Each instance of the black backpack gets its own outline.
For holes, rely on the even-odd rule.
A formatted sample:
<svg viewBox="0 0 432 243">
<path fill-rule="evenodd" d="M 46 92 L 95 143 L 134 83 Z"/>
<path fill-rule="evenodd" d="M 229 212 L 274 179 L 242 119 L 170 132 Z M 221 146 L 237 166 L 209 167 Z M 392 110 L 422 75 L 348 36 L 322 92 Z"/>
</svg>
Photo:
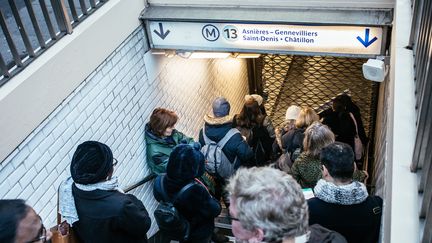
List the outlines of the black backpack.
<svg viewBox="0 0 432 243">
<path fill-rule="evenodd" d="M 256 163 L 256 166 L 262 166 L 267 165 L 271 157 L 272 148 L 273 140 L 270 136 L 268 132 L 266 127 L 262 126 L 257 126 L 251 129 L 251 136 L 249 140 L 249 144 L 252 148 L 254 154 L 254 158 Z"/>
<path fill-rule="evenodd" d="M 296 128 L 293 135 L 291 145 L 288 149 L 287 147 L 287 152 L 289 152 L 292 163 L 294 163 L 294 162 L 303 151 L 303 140 L 305 136 L 304 133 L 305 129 L 300 129 Z"/>
<path fill-rule="evenodd" d="M 170 200 L 164 189 L 163 182 L 164 176 L 160 176 L 155 183 L 159 183 L 161 190 L 162 196 L 163 198 L 157 207 L 154 212 L 154 216 L 162 234 L 168 237 L 172 240 L 186 241 L 189 237 L 190 231 L 190 225 L 188 221 L 183 217 L 177 209 L 174 204 L 177 199 L 183 193 L 196 183 L 192 182 L 186 185 Z"/>
</svg>

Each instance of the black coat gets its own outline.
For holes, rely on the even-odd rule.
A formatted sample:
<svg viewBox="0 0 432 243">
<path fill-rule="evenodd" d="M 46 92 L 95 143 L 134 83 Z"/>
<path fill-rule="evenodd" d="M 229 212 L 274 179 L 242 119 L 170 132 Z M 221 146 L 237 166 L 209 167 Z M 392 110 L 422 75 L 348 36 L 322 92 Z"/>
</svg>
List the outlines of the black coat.
<svg viewBox="0 0 432 243">
<path fill-rule="evenodd" d="M 300 148 L 302 152 L 303 150 L 303 143 L 305 128 L 294 128 L 285 133 L 281 138 L 281 140 L 282 148 L 286 151 L 290 152 L 290 153 L 294 152 L 297 148 Z"/>
<path fill-rule="evenodd" d="M 351 146 L 354 152 L 355 150 L 354 144 L 354 140 L 356 133 L 356 129 L 355 124 L 349 113 L 350 112 L 335 112 L 331 110 L 326 110 L 320 114 L 323 118 L 322 123 L 326 125 L 331 129 L 335 136 L 335 140 L 341 142 L 345 143 Z"/>
<path fill-rule="evenodd" d="M 237 156 L 239 162 L 238 166 L 241 165 L 247 165 L 254 164 L 253 158 L 254 156 L 253 152 L 251 148 L 248 144 L 242 137 L 240 134 L 235 134 L 226 144 L 222 149 L 224 153 L 231 162 L 235 162 L 234 161 Z M 232 123 L 228 123 L 212 125 L 206 123 L 205 126 L 206 136 L 215 142 L 219 142 L 232 127 Z M 204 138 L 202 134 L 202 128 L 199 134 L 199 141 L 202 146 L 205 146 Z"/>
<path fill-rule="evenodd" d="M 359 137 L 362 142 L 363 145 L 366 146 L 368 142 L 368 138 L 365 131 L 361 116 L 360 109 L 356 106 L 352 106 L 346 111 L 352 113 L 356 121 L 357 125 L 358 133 Z M 332 110 L 332 108 L 328 108 L 330 109 L 325 110 L 319 114 L 320 118 L 323 118 L 323 124 L 325 124 L 329 126 L 332 131 L 335 130 L 334 133 L 339 133 L 342 131 L 337 131 L 339 130 L 334 127 L 338 126 L 338 122 L 339 118 L 337 117 L 337 113 Z M 343 119 L 347 119 L 350 118 L 349 127 L 345 127 L 341 129 L 352 129 L 352 132 L 355 132 L 355 126 L 353 122 L 352 123 L 352 119 L 349 115 L 349 113 L 346 113 Z"/>
<path fill-rule="evenodd" d="M 315 197 L 308 200 L 309 212 L 309 225 L 317 224 L 340 233 L 346 238 L 349 243 L 374 243 L 378 242 L 383 202 L 381 198 L 376 196 L 369 196 L 365 201 L 359 204 L 347 205 L 328 203 L 320 199 Z"/>
<path fill-rule="evenodd" d="M 178 197 L 174 204 L 178 211 L 187 219 L 190 224 L 190 241 L 192 242 L 197 239 L 202 239 L 210 236 L 214 229 L 214 219 L 221 213 L 221 207 L 218 201 L 212 197 L 205 187 L 199 184 L 195 184 L 189 188 L 180 195 Z M 194 180 L 182 181 L 183 182 L 168 179 L 166 176 L 158 176 L 155 181 L 153 191 L 156 200 L 159 201 L 163 200 L 162 189 L 160 186 L 160 180 L 163 179 L 164 190 L 171 200 L 184 186 L 193 181 Z"/>
<path fill-rule="evenodd" d="M 137 199 L 134 195 L 121 193 L 117 191 L 106 191 L 102 190 L 86 191 L 78 189 L 74 184 L 72 189 L 79 220 L 73 224 L 73 228 L 82 242 L 95 243 L 116 243 L 120 242 L 137 243 L 147 242 L 147 232 L 151 225 L 151 220 L 146 209 L 141 201 Z"/>
</svg>

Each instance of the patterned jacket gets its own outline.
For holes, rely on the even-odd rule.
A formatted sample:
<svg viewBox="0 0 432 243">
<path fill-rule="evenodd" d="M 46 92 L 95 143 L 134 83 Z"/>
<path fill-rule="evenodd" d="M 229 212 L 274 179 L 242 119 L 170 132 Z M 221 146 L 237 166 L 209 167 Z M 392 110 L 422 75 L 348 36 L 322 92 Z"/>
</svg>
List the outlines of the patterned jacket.
<svg viewBox="0 0 432 243">
<path fill-rule="evenodd" d="M 322 178 L 321 165 L 319 158 L 313 157 L 303 152 L 295 161 L 291 169 L 291 174 L 301 186 L 303 188 L 314 188 L 318 180 Z M 353 175 L 353 180 L 362 182 L 366 178 L 366 174 L 362 171 L 356 170 Z"/>
</svg>

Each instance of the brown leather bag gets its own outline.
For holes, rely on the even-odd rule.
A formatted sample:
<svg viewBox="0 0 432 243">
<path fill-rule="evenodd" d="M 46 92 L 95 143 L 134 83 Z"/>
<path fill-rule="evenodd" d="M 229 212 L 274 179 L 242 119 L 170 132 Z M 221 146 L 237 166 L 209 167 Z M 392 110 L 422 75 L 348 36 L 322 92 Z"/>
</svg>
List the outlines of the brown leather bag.
<svg viewBox="0 0 432 243">
<path fill-rule="evenodd" d="M 61 216 L 59 210 L 59 191 L 58 189 L 57 200 L 57 225 L 51 228 L 50 230 L 53 234 L 51 240 L 52 243 L 80 243 L 80 242 L 74 232 L 73 229 L 70 224 L 65 221 L 61 222 Z"/>
</svg>

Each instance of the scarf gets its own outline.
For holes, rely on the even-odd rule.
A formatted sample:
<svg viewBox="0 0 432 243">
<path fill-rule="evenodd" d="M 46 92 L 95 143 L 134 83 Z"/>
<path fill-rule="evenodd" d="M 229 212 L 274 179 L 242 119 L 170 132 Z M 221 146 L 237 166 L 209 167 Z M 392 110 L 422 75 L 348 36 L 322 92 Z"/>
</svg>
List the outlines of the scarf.
<svg viewBox="0 0 432 243">
<path fill-rule="evenodd" d="M 346 185 L 338 186 L 330 182 L 325 181 L 324 179 L 320 179 L 314 189 L 315 196 L 320 199 L 328 203 L 332 203 L 336 204 L 347 205 L 359 204 L 366 200 L 368 196 L 367 190 L 364 184 L 357 181 L 353 181 L 352 183 Z"/>
<path fill-rule="evenodd" d="M 62 182 L 59 189 L 59 212 L 66 221 L 71 225 L 75 222 L 79 220 L 78 214 L 75 205 L 75 201 L 72 192 L 72 186 L 74 182 L 71 176 L 69 178 Z M 123 191 L 119 188 L 118 177 L 114 176 L 110 180 L 86 185 L 75 183 L 75 186 L 79 189 L 85 191 L 93 191 L 98 189 L 107 191 L 116 190 L 123 193 Z"/>
</svg>

